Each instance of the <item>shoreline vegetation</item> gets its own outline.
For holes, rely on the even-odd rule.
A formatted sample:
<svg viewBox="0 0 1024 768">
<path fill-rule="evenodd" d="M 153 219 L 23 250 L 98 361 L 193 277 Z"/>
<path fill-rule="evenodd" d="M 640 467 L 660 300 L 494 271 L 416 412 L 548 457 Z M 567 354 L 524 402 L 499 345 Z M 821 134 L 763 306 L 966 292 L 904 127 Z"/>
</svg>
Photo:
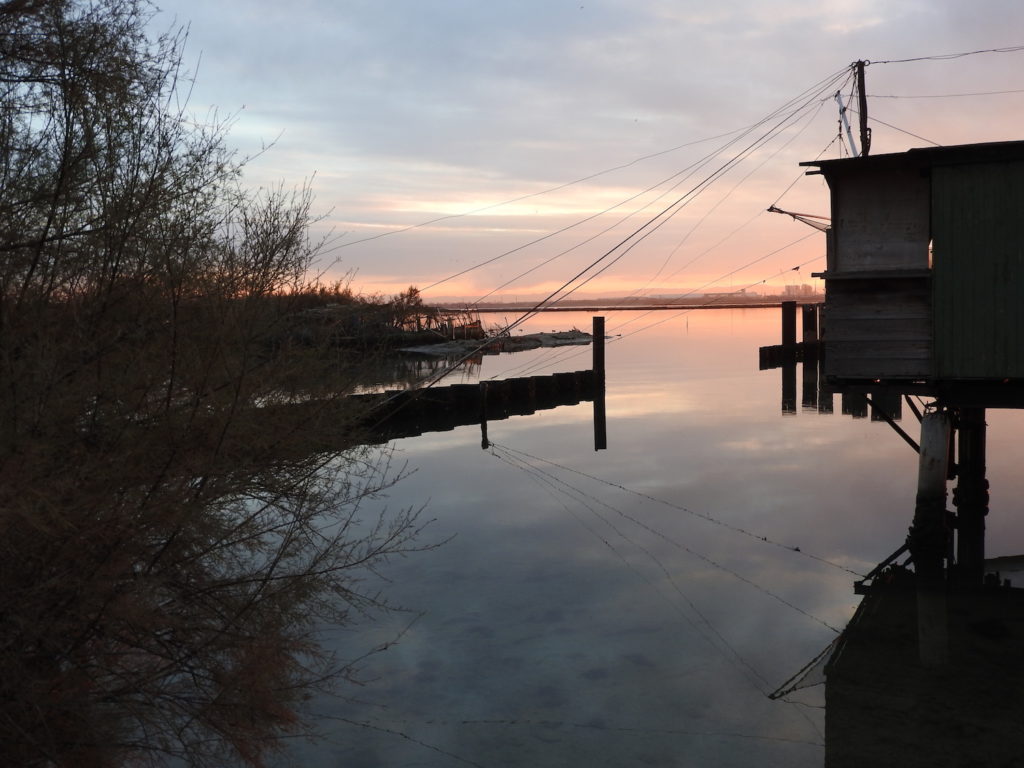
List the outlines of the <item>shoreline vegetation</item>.
<svg viewBox="0 0 1024 768">
<path fill-rule="evenodd" d="M 415 289 L 391 298 L 358 298 L 343 283 L 325 287 L 314 275 L 321 242 L 310 239 L 312 198 L 309 186 L 250 189 L 244 183 L 245 161 L 225 144 L 231 121 L 197 123 L 187 104 L 189 76 L 180 65 L 186 29 L 150 37 L 151 6 L 143 0 L 34 0 L 0 3 L 0 302 L 0 574 L 0 642 L 0 750 L 5 764 L 34 768 L 179 764 L 192 766 L 263 765 L 288 739 L 314 734 L 310 697 L 320 690 L 351 696 L 366 658 L 389 644 L 354 647 L 351 656 L 336 656 L 322 646 L 322 626 L 351 631 L 392 609 L 376 584 L 376 569 L 390 558 L 432 549 L 419 508 L 389 508 L 385 497 L 404 471 L 388 449 L 365 441 L 364 407 L 350 397 L 380 357 L 372 340 L 409 332 L 436 332 L 424 323 L 439 318 L 457 334 L 460 317 L 422 309 Z M 332 344 L 344 331 L 368 346 Z"/>
<path fill-rule="evenodd" d="M 444 360 L 391 353 L 424 340 L 482 342 L 487 334 L 476 310 L 429 308 L 413 286 L 392 297 L 359 295 L 346 283 L 324 284 L 315 275 L 322 242 L 311 239 L 312 197 L 308 185 L 254 190 L 244 186 L 245 161 L 225 144 L 231 121 L 196 123 L 187 106 L 188 74 L 180 68 L 185 29 L 149 38 L 150 7 L 144 0 L 53 0 L 0 4 L 0 223 L 0 528 L 0 608 L 4 654 L 0 664 L 0 752 L 9 764 L 31 768 L 179 764 L 194 766 L 262 765 L 291 738 L 317 735 L 310 703 L 318 691 L 346 697 L 363 682 L 364 660 L 398 640 L 364 640 L 357 629 L 396 609 L 379 589 L 376 570 L 392 558 L 426 552 L 444 543 L 433 540 L 420 506 L 389 507 L 388 492 L 406 473 L 387 445 L 375 445 L 365 403 L 348 395 L 403 379 L 412 383 L 447 366 Z M 321 643 L 324 625 L 352 633 L 352 653 L 337 657 Z"/>
</svg>

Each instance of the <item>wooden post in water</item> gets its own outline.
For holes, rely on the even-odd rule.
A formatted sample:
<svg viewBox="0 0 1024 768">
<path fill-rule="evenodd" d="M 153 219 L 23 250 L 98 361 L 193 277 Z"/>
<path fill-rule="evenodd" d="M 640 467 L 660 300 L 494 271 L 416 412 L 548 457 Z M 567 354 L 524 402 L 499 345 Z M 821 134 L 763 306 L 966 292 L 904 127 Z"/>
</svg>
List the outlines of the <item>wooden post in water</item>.
<svg viewBox="0 0 1024 768">
<path fill-rule="evenodd" d="M 924 415 L 921 426 L 918 486 L 915 513 L 908 540 L 916 574 L 919 654 L 922 665 L 928 667 L 942 666 L 948 659 L 948 638 L 945 571 L 944 563 L 948 547 L 948 535 L 946 521 L 946 490 L 950 418 L 947 412 L 932 412 Z"/>
<path fill-rule="evenodd" d="M 802 407 L 818 409 L 820 389 L 820 373 L 819 356 L 817 346 L 819 336 L 818 329 L 818 304 L 806 304 L 801 306 L 802 324 L 802 340 L 805 347 L 802 360 L 803 370 L 803 388 Z"/>
<path fill-rule="evenodd" d="M 595 451 L 607 449 L 606 413 L 605 406 L 605 317 L 594 315 L 592 322 L 592 344 L 593 360 L 592 364 L 595 390 L 593 403 L 594 421 L 594 445 Z"/>
<path fill-rule="evenodd" d="M 957 580 L 961 586 L 975 587 L 981 586 L 984 578 L 985 534 L 989 495 L 986 475 L 986 435 L 985 408 L 960 408 L 959 417 L 959 458 L 957 464 L 958 479 L 953 497 L 957 512 Z"/>
<path fill-rule="evenodd" d="M 809 343 L 818 341 L 818 305 L 814 304 L 806 304 L 802 306 L 802 342 Z"/>
<path fill-rule="evenodd" d="M 787 414 L 793 414 L 797 413 L 796 360 L 796 325 L 797 305 L 795 301 L 786 301 L 781 303 L 782 319 L 781 371 L 782 381 L 782 413 Z"/>
<path fill-rule="evenodd" d="M 794 301 L 785 301 L 781 303 L 782 317 L 782 342 L 783 347 L 792 346 L 796 344 L 796 315 L 797 303 Z"/>
</svg>

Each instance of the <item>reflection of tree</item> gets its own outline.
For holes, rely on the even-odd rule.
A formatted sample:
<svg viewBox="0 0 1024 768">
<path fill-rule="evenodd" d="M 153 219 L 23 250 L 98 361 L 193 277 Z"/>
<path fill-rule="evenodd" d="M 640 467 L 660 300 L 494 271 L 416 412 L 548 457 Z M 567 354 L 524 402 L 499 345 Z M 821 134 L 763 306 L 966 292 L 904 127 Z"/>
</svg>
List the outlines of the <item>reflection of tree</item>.
<svg viewBox="0 0 1024 768">
<path fill-rule="evenodd" d="M 360 366 L 358 380 L 359 388 L 363 391 L 369 391 L 400 388 L 413 389 L 424 381 L 443 372 L 452 371 L 465 379 L 474 380 L 478 378 L 482 362 L 482 354 L 462 361 L 442 357 L 398 353 L 400 354 L 380 355 L 367 359 L 366 364 Z"/>
<path fill-rule="evenodd" d="M 307 192 L 248 194 L 237 184 L 241 167 L 223 146 L 224 126 L 194 129 L 183 113 L 168 113 L 176 92 L 179 39 L 144 40 L 146 16 L 137 0 L 11 0 L 0 5 L 0 382 L 0 571 L 5 589 L 0 594 L 0 749 L 7 764 L 67 766 L 157 762 L 161 755 L 181 755 L 191 764 L 218 764 L 234 757 L 256 765 L 278 735 L 298 727 L 299 705 L 310 686 L 340 673 L 312 642 L 314 621 L 342 621 L 379 605 L 377 596 L 360 591 L 359 572 L 414 545 L 415 513 L 363 521 L 360 504 L 390 483 L 386 458 L 363 449 L 335 457 L 310 451 L 347 428 L 344 409 L 303 408 L 301 420 L 259 406 L 288 400 L 301 381 L 301 399 L 329 401 L 334 387 L 319 349 L 282 347 L 290 294 L 300 290 L 315 247 L 306 240 L 310 201 Z"/>
</svg>

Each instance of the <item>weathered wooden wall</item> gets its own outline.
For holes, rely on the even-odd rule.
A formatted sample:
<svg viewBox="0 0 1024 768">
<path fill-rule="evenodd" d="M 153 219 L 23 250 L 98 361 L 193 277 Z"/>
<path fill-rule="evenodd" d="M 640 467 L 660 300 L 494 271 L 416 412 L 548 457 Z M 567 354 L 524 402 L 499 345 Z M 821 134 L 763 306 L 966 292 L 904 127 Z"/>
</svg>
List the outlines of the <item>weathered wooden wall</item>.
<svg viewBox="0 0 1024 768">
<path fill-rule="evenodd" d="M 833 263 L 827 266 L 830 273 L 845 274 L 856 272 L 928 269 L 929 205 L 928 178 L 922 176 L 918 168 L 891 164 L 845 165 L 843 173 L 828 177 L 832 194 L 832 213 Z"/>
<path fill-rule="evenodd" d="M 826 376 L 862 380 L 885 379 L 923 379 L 931 376 L 931 338 L 932 334 L 930 282 L 927 278 L 835 279 L 829 282 L 825 312 Z"/>
</svg>

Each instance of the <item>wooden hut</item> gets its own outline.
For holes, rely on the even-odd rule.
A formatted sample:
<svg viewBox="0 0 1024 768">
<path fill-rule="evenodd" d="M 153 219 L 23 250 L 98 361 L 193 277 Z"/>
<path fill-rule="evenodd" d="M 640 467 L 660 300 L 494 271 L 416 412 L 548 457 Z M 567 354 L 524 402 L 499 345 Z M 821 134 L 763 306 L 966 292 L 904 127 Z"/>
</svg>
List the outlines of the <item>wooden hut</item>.
<svg viewBox="0 0 1024 768">
<path fill-rule="evenodd" d="M 824 175 L 831 192 L 832 225 L 828 233 L 826 272 L 815 274 L 825 279 L 825 377 L 834 387 L 860 383 L 914 385 L 938 393 L 990 390 L 1024 382 L 1024 247 L 1019 230 L 1024 222 L 1024 145 L 1023 141 L 915 149 L 902 153 L 804 163 Z"/>
</svg>

